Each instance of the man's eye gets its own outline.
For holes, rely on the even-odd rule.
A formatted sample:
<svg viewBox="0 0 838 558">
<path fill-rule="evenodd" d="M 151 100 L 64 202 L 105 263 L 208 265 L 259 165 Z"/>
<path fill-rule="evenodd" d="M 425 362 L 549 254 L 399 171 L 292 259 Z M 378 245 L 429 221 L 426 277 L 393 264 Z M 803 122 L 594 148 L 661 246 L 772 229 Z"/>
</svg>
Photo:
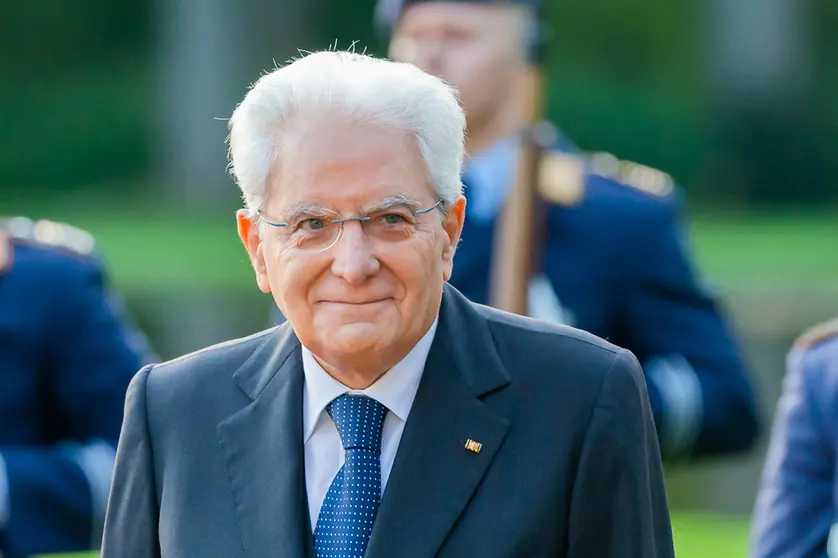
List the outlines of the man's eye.
<svg viewBox="0 0 838 558">
<path fill-rule="evenodd" d="M 407 221 L 402 215 L 396 214 L 383 214 L 383 220 L 388 224 L 392 225 L 402 223 Z"/>
<path fill-rule="evenodd" d="M 305 230 L 322 230 L 325 226 L 325 222 L 323 219 L 315 218 L 311 218 L 301 221 L 301 227 Z"/>
</svg>

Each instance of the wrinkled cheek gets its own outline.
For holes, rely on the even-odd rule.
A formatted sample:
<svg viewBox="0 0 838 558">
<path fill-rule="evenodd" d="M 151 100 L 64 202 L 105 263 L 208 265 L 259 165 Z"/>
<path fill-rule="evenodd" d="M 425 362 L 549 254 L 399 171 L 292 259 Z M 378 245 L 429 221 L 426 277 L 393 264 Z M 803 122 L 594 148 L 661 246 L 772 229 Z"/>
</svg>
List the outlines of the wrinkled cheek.
<svg viewBox="0 0 838 558">
<path fill-rule="evenodd" d="M 266 254 L 266 263 L 268 280 L 275 297 L 279 300 L 285 301 L 286 296 L 289 286 L 289 266 L 280 253 L 275 251 Z"/>
<path fill-rule="evenodd" d="M 272 246 L 269 251 L 266 257 L 273 265 L 277 266 L 281 263 L 283 259 L 288 259 L 289 255 L 287 250 L 276 246 Z"/>
<path fill-rule="evenodd" d="M 306 256 L 298 256 L 288 257 L 284 254 L 278 254 L 276 259 L 271 263 L 271 284 L 283 301 L 284 305 L 293 310 L 298 314 L 307 314 L 311 311 L 309 307 L 309 294 L 323 278 L 324 272 L 328 272 L 328 263 L 314 257 Z"/>
</svg>

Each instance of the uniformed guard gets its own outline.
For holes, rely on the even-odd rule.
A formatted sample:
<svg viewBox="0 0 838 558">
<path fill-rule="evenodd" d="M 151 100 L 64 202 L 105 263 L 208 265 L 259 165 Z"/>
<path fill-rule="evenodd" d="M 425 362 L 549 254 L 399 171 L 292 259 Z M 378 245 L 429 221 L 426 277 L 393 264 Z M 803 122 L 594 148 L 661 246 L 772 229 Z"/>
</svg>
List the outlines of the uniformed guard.
<svg viewBox="0 0 838 558">
<path fill-rule="evenodd" d="M 758 426 L 755 398 L 737 343 L 716 302 L 697 277 L 685 240 L 680 194 L 666 173 L 605 154 L 582 154 L 558 129 L 551 148 L 541 159 L 539 191 L 544 201 L 539 256 L 528 294 L 530 316 L 563 322 L 596 334 L 633 351 L 643 364 L 664 457 L 671 460 L 742 451 L 752 446 Z M 528 66 L 528 48 L 538 26 L 529 2 L 494 0 L 381 0 L 377 10 L 378 23 L 391 34 L 390 57 L 416 64 L 457 88 L 468 116 L 468 159 L 463 179 L 468 201 L 466 222 L 451 283 L 475 302 L 489 302 L 493 247 L 499 215 L 515 179 L 522 125 L 520 77 Z"/>
<path fill-rule="evenodd" d="M 787 358 L 787 372 L 777 411 L 753 519 L 751 553 L 752 558 L 838 558 L 838 479 L 836 475 L 838 443 L 838 318 L 812 328 L 796 340 Z"/>
<path fill-rule="evenodd" d="M 128 382 L 144 363 L 153 358 L 144 337 L 123 319 L 121 305 L 107 288 L 102 261 L 96 255 L 94 238 L 85 231 L 61 223 L 16 218 L 0 220 L 0 554 L 5 558 L 20 558 L 39 554 L 98 548 Z"/>
</svg>

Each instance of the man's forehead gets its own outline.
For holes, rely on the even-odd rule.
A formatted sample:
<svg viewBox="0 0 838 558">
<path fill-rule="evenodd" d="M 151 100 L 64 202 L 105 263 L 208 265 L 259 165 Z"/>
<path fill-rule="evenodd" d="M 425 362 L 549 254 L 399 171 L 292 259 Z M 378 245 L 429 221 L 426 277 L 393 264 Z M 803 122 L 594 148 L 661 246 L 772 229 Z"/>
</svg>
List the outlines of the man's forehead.
<svg viewBox="0 0 838 558">
<path fill-rule="evenodd" d="M 268 202 L 273 211 L 284 211 L 291 207 L 305 203 L 344 212 L 356 211 L 385 199 L 393 199 L 400 195 L 421 201 L 433 194 L 433 188 L 429 186 L 425 167 L 421 159 L 409 165 L 396 157 L 352 160 L 337 162 L 327 157 L 322 165 L 307 164 L 297 160 L 277 165 L 269 186 L 270 194 Z"/>
</svg>

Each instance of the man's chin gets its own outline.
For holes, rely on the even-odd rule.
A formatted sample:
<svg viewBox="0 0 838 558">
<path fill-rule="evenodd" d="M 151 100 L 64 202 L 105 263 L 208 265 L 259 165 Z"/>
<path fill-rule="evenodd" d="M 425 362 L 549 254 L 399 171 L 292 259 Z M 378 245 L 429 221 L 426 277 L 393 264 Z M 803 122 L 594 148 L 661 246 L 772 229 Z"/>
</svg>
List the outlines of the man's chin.
<svg viewBox="0 0 838 558">
<path fill-rule="evenodd" d="M 377 323 L 360 321 L 341 325 L 333 330 L 335 331 L 329 335 L 336 340 L 345 340 L 349 342 L 364 345 L 374 343 L 381 340 L 384 335 L 388 331 L 386 327 Z"/>
<path fill-rule="evenodd" d="M 379 323 L 367 322 L 355 322 L 326 329 L 328 333 L 322 336 L 323 345 L 335 353 L 346 354 L 354 354 L 372 350 L 380 350 L 388 345 L 393 328 Z"/>
</svg>

